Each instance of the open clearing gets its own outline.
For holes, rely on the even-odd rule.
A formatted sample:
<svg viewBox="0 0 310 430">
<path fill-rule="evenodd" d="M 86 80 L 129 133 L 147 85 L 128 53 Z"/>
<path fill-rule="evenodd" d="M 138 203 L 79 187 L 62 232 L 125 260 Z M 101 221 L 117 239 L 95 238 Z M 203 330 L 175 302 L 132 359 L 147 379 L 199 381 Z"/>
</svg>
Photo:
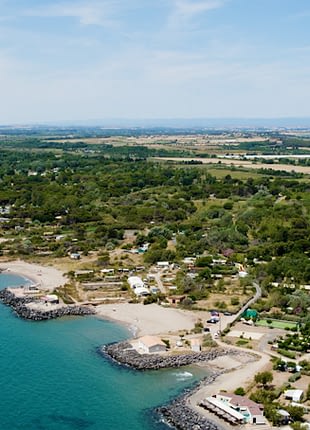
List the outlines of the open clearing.
<svg viewBox="0 0 310 430">
<path fill-rule="evenodd" d="M 231 337 L 237 337 L 241 338 L 257 340 L 261 339 L 264 335 L 264 333 L 246 331 L 233 330 L 229 332 L 228 336 Z"/>
<path fill-rule="evenodd" d="M 265 163 L 253 162 L 246 160 L 241 160 L 210 158 L 192 158 L 184 157 L 186 158 L 176 157 L 152 157 L 152 159 L 158 161 L 162 160 L 167 161 L 184 162 L 197 161 L 203 164 L 222 164 L 238 167 L 238 166 L 246 168 L 255 169 L 268 169 L 278 171 L 278 170 L 283 171 L 310 174 L 310 166 L 302 166 L 286 164 L 271 164 Z"/>
</svg>

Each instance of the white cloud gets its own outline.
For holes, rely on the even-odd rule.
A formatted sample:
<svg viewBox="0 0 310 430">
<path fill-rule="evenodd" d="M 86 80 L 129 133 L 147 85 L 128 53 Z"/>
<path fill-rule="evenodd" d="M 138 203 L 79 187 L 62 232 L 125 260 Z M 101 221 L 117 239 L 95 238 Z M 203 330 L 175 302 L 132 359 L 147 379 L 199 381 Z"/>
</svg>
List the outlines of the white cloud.
<svg viewBox="0 0 310 430">
<path fill-rule="evenodd" d="M 174 13 L 180 16 L 190 18 L 198 14 L 205 12 L 222 7 L 224 4 L 224 0 L 202 0 L 198 1 L 184 0 L 174 0 L 176 9 Z"/>
<path fill-rule="evenodd" d="M 24 15 L 35 17 L 75 18 L 83 25 L 113 26 L 117 22 L 112 18 L 118 5 L 118 1 L 108 0 L 102 0 L 101 2 L 87 1 L 76 2 L 74 1 L 49 5 L 44 7 L 28 9 L 24 11 Z"/>
<path fill-rule="evenodd" d="M 200 15 L 207 12 L 223 7 L 227 0 L 173 0 L 173 9 L 168 22 L 169 27 L 177 27 L 182 26 L 195 18 Z"/>
</svg>

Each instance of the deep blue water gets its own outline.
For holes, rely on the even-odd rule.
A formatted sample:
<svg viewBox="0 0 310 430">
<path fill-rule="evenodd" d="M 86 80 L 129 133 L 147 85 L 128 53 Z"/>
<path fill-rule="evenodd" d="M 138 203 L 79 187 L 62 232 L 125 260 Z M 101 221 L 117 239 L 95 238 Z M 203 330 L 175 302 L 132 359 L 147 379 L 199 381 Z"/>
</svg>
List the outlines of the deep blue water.
<svg viewBox="0 0 310 430">
<path fill-rule="evenodd" d="M 92 317 L 59 319 L 46 322 L 33 322 L 21 320 L 14 315 L 9 308 L 0 303 L 0 430 L 80 430 L 160 430 L 166 428 L 152 412 L 153 408 L 166 402 L 203 376 L 203 370 L 196 369 L 168 370 L 142 373 L 124 368 L 112 363 L 98 354 L 97 349 L 100 345 L 124 339 L 130 335 L 122 326 Z M 25 279 L 12 275 L 0 274 L 0 288 L 10 285 L 18 285 L 25 283 Z"/>
</svg>

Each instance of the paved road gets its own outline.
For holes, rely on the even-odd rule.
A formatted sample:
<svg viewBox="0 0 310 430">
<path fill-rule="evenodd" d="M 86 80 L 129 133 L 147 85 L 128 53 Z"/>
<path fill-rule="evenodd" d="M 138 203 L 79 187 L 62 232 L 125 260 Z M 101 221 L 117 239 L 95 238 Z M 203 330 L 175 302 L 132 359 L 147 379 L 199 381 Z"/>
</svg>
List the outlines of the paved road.
<svg viewBox="0 0 310 430">
<path fill-rule="evenodd" d="M 260 298 L 261 298 L 262 292 L 260 287 L 258 283 L 257 282 L 253 282 L 253 286 L 254 286 L 256 291 L 254 296 L 240 309 L 238 313 L 234 315 L 234 319 L 233 321 L 237 320 L 246 310 Z"/>
<path fill-rule="evenodd" d="M 217 332 L 219 331 L 220 332 L 224 331 L 229 324 L 233 324 L 236 320 L 238 320 L 243 313 L 254 303 L 260 298 L 262 293 L 260 287 L 257 282 L 253 282 L 253 286 L 254 286 L 256 291 L 254 296 L 235 314 L 231 316 L 225 316 L 222 314 L 220 314 L 220 319 L 218 323 L 214 324 L 210 324 L 207 326 L 211 329 L 210 330 L 212 337 L 217 337 Z M 211 319 L 211 314 L 210 317 Z"/>
<path fill-rule="evenodd" d="M 166 294 L 166 290 L 161 280 L 161 274 L 163 273 L 159 272 L 156 272 L 154 275 L 155 280 L 159 289 L 162 292 L 160 293 Z"/>
</svg>

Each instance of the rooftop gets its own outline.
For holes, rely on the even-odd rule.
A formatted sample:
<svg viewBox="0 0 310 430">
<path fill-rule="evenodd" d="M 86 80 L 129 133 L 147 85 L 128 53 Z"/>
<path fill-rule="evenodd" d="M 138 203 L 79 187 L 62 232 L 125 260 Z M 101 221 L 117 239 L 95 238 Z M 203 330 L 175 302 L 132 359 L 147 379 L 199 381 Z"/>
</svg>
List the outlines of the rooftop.
<svg viewBox="0 0 310 430">
<path fill-rule="evenodd" d="M 157 345 L 167 346 L 165 344 L 159 337 L 155 336 L 154 336 L 147 335 L 140 338 L 139 337 L 139 341 L 145 345 L 145 346 L 150 347 Z"/>
</svg>

